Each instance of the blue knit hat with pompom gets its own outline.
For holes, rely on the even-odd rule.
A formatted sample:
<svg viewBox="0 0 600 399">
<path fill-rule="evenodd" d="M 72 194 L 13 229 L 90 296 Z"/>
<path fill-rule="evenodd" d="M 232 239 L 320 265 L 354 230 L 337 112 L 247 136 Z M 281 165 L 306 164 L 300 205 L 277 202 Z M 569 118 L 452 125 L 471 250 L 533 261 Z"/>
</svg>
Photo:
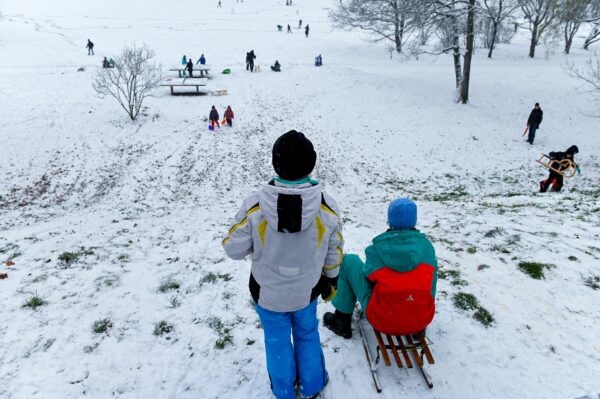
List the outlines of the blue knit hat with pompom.
<svg viewBox="0 0 600 399">
<path fill-rule="evenodd" d="M 391 229 L 397 229 L 414 228 L 417 221 L 417 207 L 414 201 L 408 198 L 400 198 L 391 202 L 388 208 L 388 224 Z"/>
</svg>

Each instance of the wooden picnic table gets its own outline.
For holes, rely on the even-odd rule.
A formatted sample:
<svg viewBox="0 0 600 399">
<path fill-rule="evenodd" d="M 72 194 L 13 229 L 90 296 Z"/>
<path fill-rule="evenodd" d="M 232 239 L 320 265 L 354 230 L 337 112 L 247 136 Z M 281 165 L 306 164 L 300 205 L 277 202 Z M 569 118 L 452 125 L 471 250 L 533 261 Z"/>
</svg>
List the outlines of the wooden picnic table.
<svg viewBox="0 0 600 399">
<path fill-rule="evenodd" d="M 204 74 L 208 75 L 210 70 L 210 66 L 205 64 L 206 65 L 194 65 L 193 71 L 194 72 L 199 71 L 200 73 L 200 78 L 204 78 Z M 179 78 L 183 78 L 187 75 L 189 75 L 188 71 L 186 67 L 176 67 L 178 68 L 173 68 L 169 69 L 169 71 L 174 72 L 178 72 L 178 74 Z M 191 77 L 195 77 L 193 73 Z"/>
<path fill-rule="evenodd" d="M 174 87 L 196 87 L 196 93 L 200 95 L 200 87 L 203 87 L 207 85 L 208 79 L 206 78 L 197 79 L 181 78 L 169 78 L 159 85 L 161 86 L 170 87 L 171 95 L 179 94 L 183 93 L 174 93 Z"/>
</svg>

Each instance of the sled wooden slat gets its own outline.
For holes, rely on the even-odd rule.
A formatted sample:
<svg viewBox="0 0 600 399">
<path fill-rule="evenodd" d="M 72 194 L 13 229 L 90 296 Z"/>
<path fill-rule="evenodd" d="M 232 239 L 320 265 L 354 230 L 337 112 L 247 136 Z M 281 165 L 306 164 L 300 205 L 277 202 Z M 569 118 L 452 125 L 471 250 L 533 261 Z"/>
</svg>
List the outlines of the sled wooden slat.
<svg viewBox="0 0 600 399">
<path fill-rule="evenodd" d="M 406 335 L 405 337 L 409 346 L 414 359 L 418 366 L 421 368 L 423 367 L 422 360 L 416 348 L 410 335 Z"/>
<path fill-rule="evenodd" d="M 419 342 L 422 348 L 424 354 L 429 364 L 435 364 L 435 360 L 432 355 L 430 350 L 423 333 L 418 333 L 417 336 Z"/>
<path fill-rule="evenodd" d="M 413 366 L 407 351 L 404 344 L 401 336 L 397 336 L 396 338 L 397 338 L 399 345 L 400 349 L 402 353 L 408 368 L 412 368 Z"/>
<path fill-rule="evenodd" d="M 386 333 L 386 337 L 388 341 L 391 350 L 394 358 L 399 368 L 403 368 L 403 365 L 397 350 L 396 345 L 392 336 Z"/>
<path fill-rule="evenodd" d="M 376 339 L 386 366 L 391 366 L 391 361 L 386 349 L 386 346 L 380 333 L 380 332 L 374 329 Z"/>
</svg>

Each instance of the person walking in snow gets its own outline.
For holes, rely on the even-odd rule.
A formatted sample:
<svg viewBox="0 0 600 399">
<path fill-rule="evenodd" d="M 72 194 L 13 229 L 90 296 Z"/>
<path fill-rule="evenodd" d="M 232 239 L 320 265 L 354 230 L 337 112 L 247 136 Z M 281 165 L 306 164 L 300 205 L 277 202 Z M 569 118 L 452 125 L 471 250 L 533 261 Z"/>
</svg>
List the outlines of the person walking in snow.
<svg viewBox="0 0 600 399">
<path fill-rule="evenodd" d="M 220 8 L 222 8 L 222 4 L 221 0 L 219 0 L 218 3 L 217 7 Z"/>
<path fill-rule="evenodd" d="M 287 33 L 290 34 L 292 33 L 291 27 L 289 23 L 287 26 Z"/>
<path fill-rule="evenodd" d="M 246 59 L 246 69 L 251 71 L 252 73 L 254 69 L 254 60 L 256 59 L 256 55 L 254 54 L 254 50 L 249 51 L 251 52 L 247 52 Z"/>
<path fill-rule="evenodd" d="M 417 205 L 408 198 L 400 198 L 391 202 L 388 207 L 388 230 L 374 238 L 371 245 L 365 249 L 366 263 L 356 255 L 348 254 L 344 256 L 338 277 L 337 292 L 332 301 L 336 313 L 326 312 L 323 318 L 324 325 L 338 335 L 348 339 L 352 337 L 351 319 L 357 300 L 370 323 L 380 332 L 392 335 L 402 335 L 418 333 L 426 328 L 434 317 L 438 264 L 434 249 L 431 243 L 424 234 L 415 229 L 417 218 Z"/>
<path fill-rule="evenodd" d="M 232 121 L 234 118 L 234 114 L 231 107 L 228 104 L 226 111 L 225 109 L 224 115 L 226 122 L 228 126 L 232 127 Z"/>
<path fill-rule="evenodd" d="M 273 394 L 278 399 L 296 399 L 296 388 L 302 398 L 316 398 L 329 381 L 321 346 L 316 315 L 317 299 L 319 295 L 328 302 L 334 295 L 343 249 L 342 223 L 336 203 L 323 189 L 322 185 L 310 177 L 317 158 L 312 142 L 300 132 L 292 130 L 277 138 L 272 150 L 272 163 L 277 176 L 244 201 L 223 244 L 224 250 L 231 259 L 241 260 L 250 255 L 252 260 L 249 287 L 264 333 L 267 368 Z"/>
<path fill-rule="evenodd" d="M 94 55 L 94 49 L 93 51 L 94 45 L 94 44 L 88 37 L 88 41 L 86 47 L 88 50 L 88 55 Z"/>
<path fill-rule="evenodd" d="M 527 141 L 532 145 L 534 141 L 536 131 L 538 130 L 543 118 L 543 112 L 540 106 L 536 101 L 534 108 L 531 112 L 527 121 L 527 125 L 529 132 Z"/>
<path fill-rule="evenodd" d="M 301 29 L 302 27 L 302 19 L 299 19 L 299 22 L 298 29 Z"/>
<path fill-rule="evenodd" d="M 183 55 L 181 62 L 181 64 L 185 67 L 187 65 L 188 61 L 186 55 Z"/>
<path fill-rule="evenodd" d="M 189 77 L 192 78 L 193 76 L 193 69 L 194 65 L 192 60 L 191 57 L 186 65 L 187 69 L 189 73 Z"/>
<path fill-rule="evenodd" d="M 560 163 L 560 161 L 569 160 L 574 163 L 578 174 L 581 174 L 581 168 L 574 162 L 574 155 L 578 153 L 578 148 L 576 145 L 572 145 L 564 152 L 549 152 L 549 158 L 553 161 L 557 161 L 550 163 L 552 167 L 562 172 L 568 168 Z M 548 178 L 540 182 L 540 192 L 546 192 L 551 184 L 552 186 L 552 191 L 557 192 L 561 191 L 563 184 L 563 175 L 551 169 Z"/>
<path fill-rule="evenodd" d="M 278 31 L 281 32 L 282 32 L 282 30 L 283 26 L 279 24 L 277 26 Z"/>
<path fill-rule="evenodd" d="M 309 25 L 307 24 L 305 28 L 305 35 L 308 39 L 309 33 Z"/>
<path fill-rule="evenodd" d="M 201 54 L 201 55 L 196 64 L 196 65 L 200 64 L 201 65 L 205 65 L 206 63 L 206 59 L 204 55 L 205 54 Z"/>
<path fill-rule="evenodd" d="M 102 68 L 110 68 L 110 64 L 107 58 L 108 57 L 104 57 L 104 58 L 102 62 Z"/>
<path fill-rule="evenodd" d="M 215 125 L 220 128 L 219 121 L 219 114 L 214 105 L 213 105 L 210 112 L 209 117 L 211 129 L 214 130 Z"/>
</svg>

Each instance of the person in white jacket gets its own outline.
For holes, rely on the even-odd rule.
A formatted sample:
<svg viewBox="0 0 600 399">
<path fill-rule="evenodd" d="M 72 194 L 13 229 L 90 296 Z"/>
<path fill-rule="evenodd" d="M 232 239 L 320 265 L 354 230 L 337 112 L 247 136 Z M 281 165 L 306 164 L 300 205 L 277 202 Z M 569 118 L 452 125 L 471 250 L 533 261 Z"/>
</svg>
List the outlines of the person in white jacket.
<svg viewBox="0 0 600 399">
<path fill-rule="evenodd" d="M 273 392 L 278 399 L 295 398 L 297 387 L 302 398 L 314 398 L 320 393 L 328 382 L 328 376 L 320 343 L 316 313 L 317 296 L 321 295 L 325 301 L 331 300 L 336 292 L 338 271 L 343 257 L 342 223 L 337 205 L 333 199 L 323 191 L 323 186 L 309 176 L 316 164 L 316 155 L 312 143 L 301 133 L 293 130 L 281 136 L 275 143 L 273 149 L 273 166 L 278 176 L 244 201 L 227 236 L 222 243 L 229 258 L 240 260 L 251 254 L 252 260 L 249 288 L 264 330 L 267 367 Z"/>
</svg>

